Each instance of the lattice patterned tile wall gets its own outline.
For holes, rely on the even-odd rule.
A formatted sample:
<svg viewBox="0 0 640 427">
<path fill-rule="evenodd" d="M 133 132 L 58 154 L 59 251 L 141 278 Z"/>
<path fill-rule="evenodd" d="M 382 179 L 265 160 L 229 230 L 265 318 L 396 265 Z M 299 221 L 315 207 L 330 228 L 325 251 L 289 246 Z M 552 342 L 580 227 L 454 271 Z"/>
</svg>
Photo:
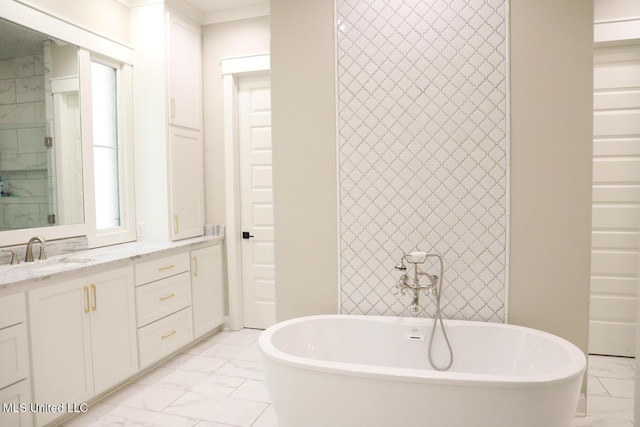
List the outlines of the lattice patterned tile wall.
<svg viewBox="0 0 640 427">
<path fill-rule="evenodd" d="M 393 268 L 402 254 L 416 249 L 441 252 L 445 260 L 445 278 L 442 300 L 444 317 L 504 322 L 505 313 L 507 222 L 507 119 L 506 0 L 336 0 L 341 254 L 341 297 L 343 313 L 394 315 L 408 315 L 409 296 L 394 296 L 391 291 L 400 276 Z M 431 298 L 421 297 L 424 308 L 418 315 L 432 316 L 435 310 Z"/>
</svg>

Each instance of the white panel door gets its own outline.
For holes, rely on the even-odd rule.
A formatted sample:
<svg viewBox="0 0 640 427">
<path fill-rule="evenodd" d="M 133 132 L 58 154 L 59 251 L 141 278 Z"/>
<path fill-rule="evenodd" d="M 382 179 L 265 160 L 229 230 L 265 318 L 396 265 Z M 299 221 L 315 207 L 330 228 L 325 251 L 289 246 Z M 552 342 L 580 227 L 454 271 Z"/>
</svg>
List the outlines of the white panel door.
<svg viewBox="0 0 640 427">
<path fill-rule="evenodd" d="M 273 228 L 273 200 L 272 175 L 270 77 L 266 75 L 241 78 L 238 83 L 238 110 L 241 204 L 241 225 L 244 236 L 242 240 L 243 290 L 244 323 L 245 327 L 266 328 L 275 322 L 275 300 Z"/>
<path fill-rule="evenodd" d="M 594 139 L 591 284 L 589 353 L 593 354 L 635 356 L 636 299 L 637 291 L 640 214 L 640 45 L 596 48 L 594 66 Z"/>
</svg>

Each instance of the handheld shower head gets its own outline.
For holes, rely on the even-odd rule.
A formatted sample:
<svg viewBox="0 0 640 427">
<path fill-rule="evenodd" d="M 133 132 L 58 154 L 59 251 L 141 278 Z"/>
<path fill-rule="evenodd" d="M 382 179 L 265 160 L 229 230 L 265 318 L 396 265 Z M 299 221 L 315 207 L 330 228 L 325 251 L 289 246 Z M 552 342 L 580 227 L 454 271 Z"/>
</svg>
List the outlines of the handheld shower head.
<svg viewBox="0 0 640 427">
<path fill-rule="evenodd" d="M 409 263 L 420 264 L 424 263 L 430 254 L 426 252 L 415 251 L 405 255 L 405 257 Z"/>
<path fill-rule="evenodd" d="M 404 256 L 403 256 L 400 261 L 395 267 L 396 271 L 397 270 L 405 271 L 407 268 L 404 263 Z"/>
</svg>

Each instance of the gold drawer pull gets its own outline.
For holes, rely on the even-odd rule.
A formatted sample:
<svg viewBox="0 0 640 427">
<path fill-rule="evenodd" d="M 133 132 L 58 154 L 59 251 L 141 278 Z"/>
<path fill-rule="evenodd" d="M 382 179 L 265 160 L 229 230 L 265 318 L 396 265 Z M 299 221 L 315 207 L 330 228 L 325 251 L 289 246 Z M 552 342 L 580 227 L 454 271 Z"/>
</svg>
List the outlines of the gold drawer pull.
<svg viewBox="0 0 640 427">
<path fill-rule="evenodd" d="M 96 285 L 92 283 L 90 286 L 93 294 L 93 303 L 91 307 L 92 312 L 97 310 L 97 294 Z"/>
<path fill-rule="evenodd" d="M 165 339 L 170 337 L 176 334 L 178 332 L 175 330 L 172 331 L 166 334 L 161 336 L 161 339 Z"/>
<path fill-rule="evenodd" d="M 168 270 L 176 267 L 174 266 L 176 265 L 171 264 L 171 265 L 160 267 L 159 266 L 158 271 L 163 271 Z"/>
<path fill-rule="evenodd" d="M 85 295 L 85 303 L 86 303 L 84 311 L 85 314 L 90 312 L 90 304 L 89 293 L 89 289 L 87 286 L 83 286 L 83 291 Z"/>
<path fill-rule="evenodd" d="M 169 294 L 165 296 L 159 297 L 160 301 L 168 300 L 169 299 L 175 297 L 176 294 L 174 293 L 170 293 L 172 294 Z"/>
</svg>

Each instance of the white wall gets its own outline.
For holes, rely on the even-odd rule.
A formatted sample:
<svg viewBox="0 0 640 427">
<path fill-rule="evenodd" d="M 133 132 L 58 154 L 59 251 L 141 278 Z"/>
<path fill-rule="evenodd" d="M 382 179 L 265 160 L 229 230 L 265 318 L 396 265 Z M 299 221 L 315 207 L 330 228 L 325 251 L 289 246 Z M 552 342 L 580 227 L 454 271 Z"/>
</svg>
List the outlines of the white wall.
<svg viewBox="0 0 640 427">
<path fill-rule="evenodd" d="M 272 126 L 274 185 L 276 308 L 277 320 L 313 314 L 338 312 L 337 191 L 334 41 L 333 36 L 333 3 L 328 1 L 271 0 L 271 13 Z"/>
<path fill-rule="evenodd" d="M 270 29 L 268 16 L 234 21 L 203 26 L 203 69 L 205 160 L 206 224 L 226 224 L 225 211 L 226 207 L 225 200 L 224 126 L 223 91 L 222 77 L 220 69 L 220 60 L 226 58 L 269 53 Z"/>
<path fill-rule="evenodd" d="M 579 0 L 532 0 L 511 3 L 511 172 L 510 321 L 551 332 L 570 340 L 586 352 L 588 331 L 590 248 L 593 88 L 593 12 L 591 2 Z"/>
<path fill-rule="evenodd" d="M 585 351 L 588 333 L 588 311 L 591 191 L 592 75 L 593 5 L 585 0 L 527 0 L 511 3 L 510 43 L 511 49 L 511 211 L 509 317 L 511 322 L 546 330 L 569 339 Z M 274 164 L 276 244 L 277 320 L 309 314 L 338 311 L 338 238 L 336 222 L 338 207 L 336 190 L 335 77 L 333 58 L 333 16 L 331 5 L 319 0 L 302 4 L 293 0 L 273 0 L 271 4 Z"/>
<path fill-rule="evenodd" d="M 105 37 L 121 43 L 128 43 L 129 39 L 129 8 L 122 3 L 116 0 L 84 0 L 80 1 L 74 0 L 22 0 L 21 2 L 48 13 L 61 19 L 97 33 Z"/>
</svg>

